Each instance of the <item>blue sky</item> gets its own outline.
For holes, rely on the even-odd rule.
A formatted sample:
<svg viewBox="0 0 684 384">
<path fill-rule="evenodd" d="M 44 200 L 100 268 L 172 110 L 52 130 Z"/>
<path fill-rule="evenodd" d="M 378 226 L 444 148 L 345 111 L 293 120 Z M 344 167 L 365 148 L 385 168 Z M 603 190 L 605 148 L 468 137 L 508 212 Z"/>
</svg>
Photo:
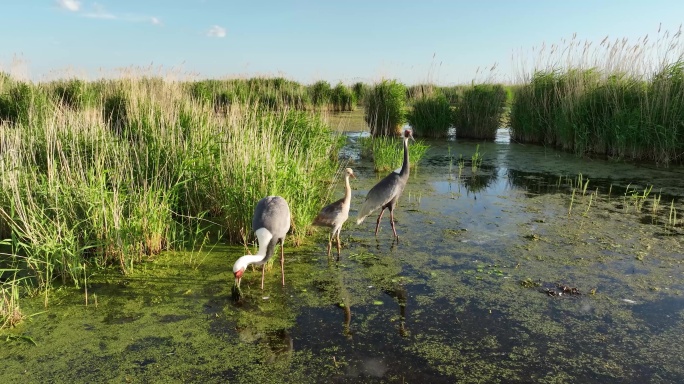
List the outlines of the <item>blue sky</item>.
<svg viewBox="0 0 684 384">
<path fill-rule="evenodd" d="M 150 67 L 205 78 L 266 75 L 280 75 L 305 83 L 321 80 L 332 82 L 375 81 L 381 78 L 396 78 L 408 84 L 429 81 L 445 84 L 463 83 L 490 75 L 504 82 L 516 76 L 514 61 L 544 43 L 558 43 L 576 33 L 578 39 L 599 42 L 605 37 L 635 40 L 646 35 L 656 36 L 659 27 L 675 32 L 684 20 L 684 2 L 677 0 L 573 0 L 439 1 L 369 0 L 365 1 L 285 0 L 280 1 L 160 0 L 139 1 L 119 0 L 0 0 L 0 42 L 0 70 L 38 80 L 70 75 L 97 77 L 115 72 L 116 68 Z M 495 71 L 477 72 L 478 68 L 490 68 L 496 63 Z"/>
</svg>

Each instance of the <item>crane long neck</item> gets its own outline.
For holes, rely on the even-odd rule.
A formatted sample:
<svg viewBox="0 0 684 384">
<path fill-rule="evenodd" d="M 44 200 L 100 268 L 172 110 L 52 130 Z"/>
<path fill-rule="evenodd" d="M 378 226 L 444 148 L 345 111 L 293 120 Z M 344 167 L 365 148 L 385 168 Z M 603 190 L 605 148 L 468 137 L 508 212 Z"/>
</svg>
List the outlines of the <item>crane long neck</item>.
<svg viewBox="0 0 684 384">
<path fill-rule="evenodd" d="M 257 263 L 258 264 L 267 261 L 268 247 L 273 237 L 271 233 L 267 229 L 263 228 L 258 228 L 255 232 L 259 244 L 258 251 L 255 255 L 247 255 L 243 256 L 244 260 L 247 261 L 247 264 Z"/>
<path fill-rule="evenodd" d="M 350 181 L 350 177 L 347 173 L 347 175 L 345 175 L 345 188 L 344 203 L 345 205 L 349 205 L 351 200 L 351 192 Z"/>
<path fill-rule="evenodd" d="M 403 141 L 404 147 L 404 155 L 402 167 L 400 172 L 400 176 L 404 177 L 408 177 L 410 170 L 409 160 L 408 139 L 407 137 L 404 137 Z"/>
</svg>

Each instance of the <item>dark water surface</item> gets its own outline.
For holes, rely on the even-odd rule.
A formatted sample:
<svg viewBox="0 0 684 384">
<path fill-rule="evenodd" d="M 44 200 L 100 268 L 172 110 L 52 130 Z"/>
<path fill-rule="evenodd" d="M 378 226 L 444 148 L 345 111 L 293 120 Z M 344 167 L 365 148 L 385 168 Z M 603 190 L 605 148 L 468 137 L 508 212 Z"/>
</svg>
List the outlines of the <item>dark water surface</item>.
<svg viewBox="0 0 684 384">
<path fill-rule="evenodd" d="M 326 257 L 326 230 L 312 236 L 312 246 L 286 248 L 286 288 L 281 288 L 277 264 L 266 276 L 267 288 L 259 290 L 261 272 L 248 270 L 243 281 L 244 299 L 235 304 L 230 296 L 232 262 L 245 253 L 243 248 L 220 246 L 191 253 L 168 253 L 142 265 L 130 277 L 111 272 L 97 272 L 88 288 L 88 307 L 83 289 L 62 288 L 53 294 L 46 310 L 40 297 L 25 304 L 24 313 L 38 313 L 10 334 L 31 338 L 36 344 L 17 338 L 0 343 L 0 382 L 271 382 L 522 383 L 671 383 L 684 382 L 684 305 L 682 227 L 684 168 L 629 164 L 603 159 L 584 159 L 541 147 L 509 143 L 504 130 L 495 143 L 451 141 L 434 142 L 418 169 L 414 170 L 395 215 L 400 241 L 394 241 L 386 214 L 377 239 L 373 234 L 376 214 L 357 227 L 353 219 L 368 190 L 382 175 L 374 175 L 370 161 L 358 157 L 357 139 L 364 134 L 351 132 L 345 153 L 359 179 L 353 181 L 352 217 L 342 230 L 343 250 L 339 263 Z M 474 171 L 470 159 L 478 144 L 485 161 Z M 588 187 L 575 189 L 579 173 Z M 647 198 L 639 200 L 648 184 L 654 186 Z M 333 198 L 343 195 L 341 182 Z M 671 208 L 676 209 L 677 222 L 672 221 Z M 460 174 L 457 160 L 464 159 Z"/>
</svg>

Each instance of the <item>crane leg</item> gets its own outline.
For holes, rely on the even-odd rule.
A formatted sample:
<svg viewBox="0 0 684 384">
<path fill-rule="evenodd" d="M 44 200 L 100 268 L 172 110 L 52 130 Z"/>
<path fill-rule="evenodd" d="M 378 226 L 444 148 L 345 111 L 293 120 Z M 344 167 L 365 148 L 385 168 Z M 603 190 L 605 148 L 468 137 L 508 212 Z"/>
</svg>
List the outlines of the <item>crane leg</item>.
<svg viewBox="0 0 684 384">
<path fill-rule="evenodd" d="M 280 262 L 281 266 L 282 284 L 284 287 L 285 285 L 284 266 L 284 238 L 281 238 L 280 242 L 281 248 L 281 258 Z"/>
<path fill-rule="evenodd" d="M 393 209 L 390 208 L 390 214 L 391 226 L 394 233 L 395 238 L 398 238 L 397 232 L 396 232 L 394 220 L 393 213 Z"/>
<path fill-rule="evenodd" d="M 264 288 L 264 282 L 265 272 L 266 264 L 265 262 L 262 266 L 262 272 L 261 287 L 262 291 Z"/>
<path fill-rule="evenodd" d="M 327 250 L 328 257 L 330 257 L 331 251 L 332 241 L 333 237 L 333 233 L 331 232 L 329 236 L 329 240 Z"/>
<path fill-rule="evenodd" d="M 337 240 L 337 248 L 338 252 L 337 261 L 341 260 L 340 259 L 341 249 L 340 237 L 339 236 L 340 231 L 338 229 L 336 238 Z"/>
<path fill-rule="evenodd" d="M 377 236 L 379 225 L 379 224 L 384 213 L 384 209 L 386 209 L 383 207 L 380 213 L 376 223 L 375 234 Z"/>
</svg>

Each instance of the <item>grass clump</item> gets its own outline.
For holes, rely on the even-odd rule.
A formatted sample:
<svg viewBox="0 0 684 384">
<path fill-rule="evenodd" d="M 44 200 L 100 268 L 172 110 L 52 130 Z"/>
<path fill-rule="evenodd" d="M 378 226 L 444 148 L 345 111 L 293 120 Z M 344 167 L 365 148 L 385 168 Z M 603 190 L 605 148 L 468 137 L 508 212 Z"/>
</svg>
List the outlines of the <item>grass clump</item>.
<svg viewBox="0 0 684 384">
<path fill-rule="evenodd" d="M 356 96 L 354 92 L 349 88 L 342 83 L 338 83 L 331 91 L 330 101 L 331 105 L 331 109 L 336 112 L 345 111 L 353 111 L 356 106 Z"/>
<path fill-rule="evenodd" d="M 495 139 L 497 129 L 501 126 L 507 94 L 503 86 L 498 84 L 477 84 L 465 90 L 454 113 L 454 125 L 456 129 L 456 137 L 463 138 L 491 140 Z"/>
<path fill-rule="evenodd" d="M 374 164 L 374 168 L 376 172 L 383 172 L 393 170 L 401 167 L 403 160 L 403 143 L 401 139 L 390 137 L 379 137 L 375 138 L 369 137 L 359 139 L 361 146 L 361 154 L 365 157 L 372 157 Z M 409 163 L 411 168 L 415 168 L 430 147 L 421 140 L 409 144 Z"/>
<path fill-rule="evenodd" d="M 322 81 L 318 81 L 309 87 L 309 92 L 312 103 L 314 107 L 326 107 L 330 101 L 331 96 L 332 92 L 331 85 L 326 81 L 320 80 Z"/>
<path fill-rule="evenodd" d="M 356 101 L 357 105 L 365 105 L 366 98 L 370 91 L 370 86 L 361 82 L 355 82 L 351 87 L 353 93 Z"/>
<path fill-rule="evenodd" d="M 433 96 L 425 96 L 414 101 L 412 110 L 408 115 L 408 121 L 417 136 L 435 138 L 446 137 L 451 124 L 452 114 L 449 104 L 445 96 L 441 94 L 437 94 Z"/>
<path fill-rule="evenodd" d="M 566 49 L 547 51 L 546 68 L 536 68 L 531 75 L 523 75 L 521 85 L 517 87 L 511 109 L 511 137 L 519 142 L 551 145 L 580 155 L 597 154 L 636 160 L 651 160 L 664 163 L 682 162 L 684 150 L 684 65 L 681 52 L 681 30 L 671 36 L 667 32 L 653 44 L 645 38 L 632 45 L 625 39 L 610 42 L 607 38 L 597 47 L 571 40 Z M 553 56 L 558 51 L 564 51 L 564 65 L 558 65 Z M 651 50 L 658 50 L 661 57 L 654 66 Z"/>
<path fill-rule="evenodd" d="M 3 277 L 3 274 L 7 273 L 12 275 L 6 280 L 0 281 L 0 329 L 13 327 L 19 324 L 24 318 L 24 316 L 19 306 L 19 284 L 21 279 L 17 279 L 17 269 L 0 269 L 0 277 Z"/>
<path fill-rule="evenodd" d="M 76 79 L 64 81 L 58 81 L 48 87 L 52 86 L 52 92 L 56 100 L 56 103 L 66 108 L 70 108 L 79 110 L 87 107 L 91 107 L 95 105 L 97 96 L 92 86 L 88 83 L 82 80 Z"/>
<path fill-rule="evenodd" d="M 364 118 L 370 129 L 371 134 L 373 137 L 398 135 L 401 131 L 401 126 L 406 120 L 407 111 L 406 100 L 406 89 L 404 85 L 394 80 L 385 80 L 374 86 L 367 96 Z"/>
</svg>

